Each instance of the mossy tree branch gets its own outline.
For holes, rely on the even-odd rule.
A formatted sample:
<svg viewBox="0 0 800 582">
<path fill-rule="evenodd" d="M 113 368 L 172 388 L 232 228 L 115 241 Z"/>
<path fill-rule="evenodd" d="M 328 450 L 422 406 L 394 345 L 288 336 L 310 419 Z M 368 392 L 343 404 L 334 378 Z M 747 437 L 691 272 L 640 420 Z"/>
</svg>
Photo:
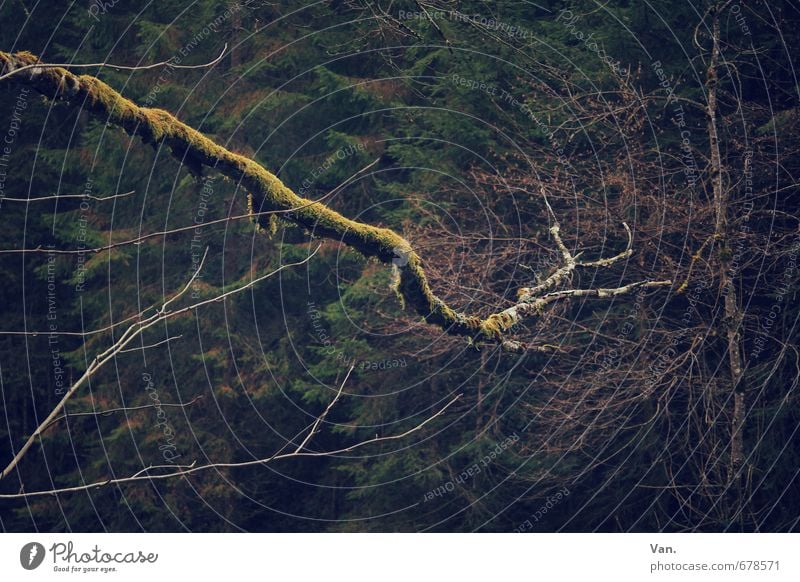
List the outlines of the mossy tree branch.
<svg viewBox="0 0 800 582">
<path fill-rule="evenodd" d="M 399 270 L 398 291 L 409 305 L 429 323 L 439 326 L 451 334 L 471 337 L 475 340 L 497 342 L 505 348 L 520 351 L 525 345 L 505 338 L 513 326 L 525 319 L 539 314 L 543 305 L 562 298 L 583 296 L 608 297 L 625 293 L 632 289 L 630 285 L 614 290 L 579 290 L 550 294 L 545 302 L 537 295 L 559 283 L 576 264 L 569 254 L 565 265 L 550 277 L 548 285 L 534 293 L 524 289 L 516 305 L 485 318 L 459 313 L 434 294 L 426 276 L 422 260 L 407 240 L 391 230 L 353 221 L 320 203 L 300 197 L 256 161 L 228 150 L 163 110 L 138 106 L 94 76 L 74 74 L 64 68 L 43 66 L 35 55 L 27 52 L 11 53 L 0 52 L 0 74 L 11 81 L 28 85 L 49 99 L 59 99 L 80 107 L 152 145 L 166 144 L 178 160 L 191 166 L 207 166 L 240 183 L 254 196 L 254 205 L 264 211 L 285 211 L 287 219 L 320 236 L 339 241 L 357 250 L 366 257 L 374 257 L 386 264 L 395 264 L 399 255 L 405 264 Z M 554 235 L 563 255 L 565 250 L 556 225 Z M 646 286 L 669 286 L 671 281 L 659 281 Z M 606 266 L 630 252 L 605 261 Z"/>
</svg>

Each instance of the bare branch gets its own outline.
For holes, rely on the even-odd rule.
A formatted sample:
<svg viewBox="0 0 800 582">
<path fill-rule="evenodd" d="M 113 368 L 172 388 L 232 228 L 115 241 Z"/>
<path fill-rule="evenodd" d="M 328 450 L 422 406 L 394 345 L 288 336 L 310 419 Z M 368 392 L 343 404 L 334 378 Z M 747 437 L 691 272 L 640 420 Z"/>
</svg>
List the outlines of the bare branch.
<svg viewBox="0 0 800 582">
<path fill-rule="evenodd" d="M 7 79 L 15 75 L 25 71 L 32 71 L 37 72 L 46 69 L 71 69 L 100 68 L 105 67 L 117 70 L 140 71 L 168 66 L 177 69 L 196 69 L 212 67 L 221 61 L 228 47 L 226 42 L 223 48 L 219 55 L 213 60 L 206 63 L 195 65 L 183 65 L 173 64 L 174 57 L 167 60 L 147 65 L 130 66 L 126 65 L 118 65 L 106 62 L 98 63 L 81 64 L 71 63 L 60 63 L 58 64 L 37 62 L 25 65 L 13 69 L 9 72 L 0 76 L 0 81 Z"/>
<path fill-rule="evenodd" d="M 285 209 L 256 212 L 250 212 L 246 214 L 207 221 L 203 223 L 142 235 L 136 238 L 109 244 L 104 246 L 85 249 L 50 249 L 39 247 L 24 249 L 0 249 L 0 254 L 52 254 L 63 255 L 97 253 L 129 245 L 137 245 L 148 239 L 159 237 L 164 237 L 182 232 L 193 231 L 224 223 L 245 219 L 251 220 L 270 215 L 286 214 L 299 211 L 313 204 L 319 203 L 332 196 L 348 185 L 359 176 L 375 165 L 380 158 L 376 159 L 360 169 L 329 192 L 319 198 L 297 207 Z M 16 201 L 25 201 L 23 198 Z M 9 333 L 0 331 L 0 334 Z M 113 198 L 107 197 L 102 200 Z"/>
<path fill-rule="evenodd" d="M 45 432 L 51 426 L 59 422 L 68 418 L 90 416 L 108 416 L 117 412 L 129 412 L 158 407 L 172 407 L 183 408 L 189 406 L 202 399 L 204 395 L 199 395 L 184 403 L 165 403 L 153 404 L 131 407 L 121 407 L 104 410 L 88 412 L 66 413 L 52 420 L 50 423 L 43 427 L 42 432 Z"/>
<path fill-rule="evenodd" d="M 300 450 L 282 454 L 278 454 L 265 458 L 248 461 L 228 463 L 212 463 L 196 466 L 196 461 L 189 465 L 153 465 L 146 467 L 129 477 L 104 480 L 82 485 L 41 491 L 25 492 L 14 494 L 0 494 L 0 499 L 17 499 L 57 495 L 97 489 L 110 485 L 118 485 L 137 482 L 161 480 L 187 476 L 194 473 L 211 469 L 237 468 L 267 464 L 272 462 L 290 458 L 307 457 L 327 457 L 349 452 L 366 445 L 403 439 L 419 430 L 443 414 L 453 404 L 462 397 L 461 393 L 451 400 L 437 412 L 412 428 L 407 430 L 400 434 L 374 438 L 343 448 L 331 451 L 321 452 L 304 452 Z M 177 469 L 170 472 L 150 475 L 149 472 L 161 468 Z"/>
<path fill-rule="evenodd" d="M 351 365 L 351 366 L 342 382 L 336 395 L 323 412 L 316 420 L 312 426 L 311 429 L 306 437 L 295 450 L 295 454 L 301 452 L 308 442 L 312 439 L 316 432 L 320 423 L 324 420 L 328 413 L 341 396 L 344 386 L 356 365 Z"/>
<path fill-rule="evenodd" d="M 120 350 L 119 354 L 125 353 L 140 352 L 145 349 L 151 349 L 168 343 L 169 342 L 182 337 L 180 334 L 176 336 L 171 336 L 164 339 L 155 343 L 136 348 L 131 348 Z"/>
<path fill-rule="evenodd" d="M 268 170 L 253 160 L 224 148 L 163 110 L 139 107 L 98 79 L 90 76 L 77 76 L 61 68 L 45 69 L 30 66 L 23 75 L 16 76 L 17 81 L 28 84 L 46 96 L 64 99 L 71 102 L 85 104 L 84 108 L 103 117 L 107 123 L 118 125 L 132 135 L 139 135 L 146 143 L 167 145 L 174 156 L 182 162 L 197 166 L 204 165 L 242 184 L 259 202 L 258 207 L 269 211 L 286 210 L 288 219 L 317 235 L 346 244 L 368 257 L 374 257 L 386 264 L 395 265 L 398 256 L 404 258 L 396 288 L 407 304 L 429 323 L 440 327 L 449 334 L 470 337 L 473 341 L 504 342 L 506 334 L 524 311 L 530 316 L 538 314 L 530 307 L 530 298 L 523 293 L 520 303 L 511 308 L 484 318 L 478 315 L 460 313 L 435 294 L 430 285 L 421 259 L 409 242 L 392 230 L 350 220 L 325 205 L 299 197 Z M 36 57 L 28 53 L 0 53 L 0 63 L 7 72 L 40 63 Z M 561 241 L 560 249 L 567 263 L 575 261 Z M 558 245 L 560 240 L 558 228 L 550 229 Z"/>
<path fill-rule="evenodd" d="M 73 194 L 55 195 L 31 198 L 19 198 L 3 197 L 0 201 L 6 202 L 29 203 L 52 200 L 75 199 L 88 199 L 98 201 L 104 201 L 116 199 L 128 196 L 134 194 L 135 190 L 129 192 L 102 197 L 86 194 Z"/>
<path fill-rule="evenodd" d="M 170 298 L 152 315 L 134 323 L 105 351 L 97 355 L 80 378 L 74 383 L 51 412 L 30 436 L 0 475 L 0 480 L 6 477 L 17 465 L 34 443 L 41 435 L 45 427 L 50 424 L 60 414 L 67 402 L 83 384 L 87 382 L 102 366 L 115 357 L 134 339 L 150 328 L 165 320 L 196 309 L 202 306 L 220 301 L 229 296 L 243 291 L 289 267 L 299 266 L 308 262 L 317 253 L 319 246 L 302 261 L 284 265 L 237 288 L 212 298 L 204 300 L 174 311 L 168 311 L 166 307 L 186 293 L 201 271 L 207 254 L 207 249 L 198 268 L 185 286 L 176 294 Z"/>
</svg>

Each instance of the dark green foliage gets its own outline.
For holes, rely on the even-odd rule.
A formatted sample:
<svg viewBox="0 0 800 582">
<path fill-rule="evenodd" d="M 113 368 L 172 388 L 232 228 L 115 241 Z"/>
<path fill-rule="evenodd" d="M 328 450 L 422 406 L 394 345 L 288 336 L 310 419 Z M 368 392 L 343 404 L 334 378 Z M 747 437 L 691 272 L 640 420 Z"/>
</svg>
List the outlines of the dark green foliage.
<svg viewBox="0 0 800 582">
<path fill-rule="evenodd" d="M 704 104 L 706 65 L 692 38 L 701 10 L 688 2 L 659 2 L 657 14 L 640 2 L 496 2 L 438 2 L 444 10 L 492 18 L 521 32 L 452 19 L 379 19 L 361 3 L 198 2 L 117 3 L 96 19 L 82 6 L 40 1 L 31 19 L 14 3 L 0 7 L 0 51 L 30 51 L 51 62 L 150 63 L 179 56 L 183 65 L 209 62 L 228 44 L 229 53 L 213 69 L 89 70 L 139 106 L 164 109 L 232 151 L 260 162 L 302 197 L 320 199 L 376 160 L 370 171 L 324 201 L 352 220 L 391 229 L 409 239 L 432 275 L 433 290 L 457 307 L 484 316 L 513 302 L 517 290 L 558 263 L 537 185 L 547 183 L 569 247 L 587 261 L 624 250 L 623 220 L 635 229 L 635 256 L 623 267 L 577 272 L 574 287 L 612 287 L 647 278 L 689 279 L 686 292 L 556 305 L 550 318 L 525 328 L 540 343 L 558 343 L 560 352 L 512 355 L 441 335 L 398 301 L 392 268 L 327 240 L 311 262 L 153 330 L 130 347 L 157 346 L 122 354 L 68 404 L 68 413 L 130 409 L 70 418 L 53 427 L 19 467 L 27 492 L 125 476 L 166 460 L 154 397 L 165 406 L 178 464 L 252 461 L 297 446 L 354 365 L 343 394 L 308 448 L 326 452 L 411 429 L 461 394 L 446 414 L 404 439 L 371 444 L 333 457 L 291 459 L 25 502 L 0 500 L 0 527 L 7 531 L 472 531 L 512 531 L 531 521 L 530 531 L 797 530 L 798 500 L 786 492 L 797 484 L 797 273 L 796 269 L 798 89 L 788 59 L 800 45 L 797 11 L 789 2 L 769 3 L 784 36 L 754 16 L 766 12 L 758 1 L 749 13 L 750 37 L 731 16 L 722 22 L 728 58 L 737 66 L 722 75 L 722 138 L 731 181 L 742 180 L 745 152 L 752 149 L 756 203 L 736 283 L 746 312 L 743 337 L 749 410 L 745 441 L 754 482 L 744 513 L 714 488 L 726 462 L 704 475 L 705 442 L 726 442 L 725 420 L 681 426 L 684 411 L 726 398 L 721 300 L 712 257 L 713 216 L 707 170 L 691 189 L 681 162 L 683 131 L 689 130 L 698 165 L 708 149 Z M 48 330 L 48 283 L 54 284 L 58 331 L 100 329 L 160 303 L 187 282 L 207 246 L 209 255 L 196 289 L 203 298 L 233 288 L 286 263 L 303 260 L 321 241 L 285 220 L 210 222 L 247 213 L 246 189 L 210 170 L 178 163 L 163 144 L 153 148 L 77 108 L 44 100 L 31 91 L 9 163 L 5 197 L 136 193 L 113 201 L 1 202 L 0 249 L 97 247 L 194 224 L 199 228 L 87 255 L 1 254 L 3 330 Z M 3 463 L 58 400 L 53 353 L 74 381 L 111 337 L 0 335 Z M 21 88 L 0 84 L 0 137 L 8 126 Z M 658 364 L 670 344 L 687 358 L 665 373 Z M 672 89 L 685 106 L 681 128 L 666 97 Z M 376 2 L 396 18 L 418 4 Z M 563 487 L 570 493 L 536 520 L 532 518 Z M 2 494 L 19 491 L 16 472 L 0 483 Z M 746 196 L 732 198 L 730 217 L 742 216 Z M 766 334 L 762 325 L 778 301 L 783 307 Z M 564 9 L 580 16 L 571 30 L 558 18 Z M 619 68 L 599 58 L 600 48 Z"/>
</svg>

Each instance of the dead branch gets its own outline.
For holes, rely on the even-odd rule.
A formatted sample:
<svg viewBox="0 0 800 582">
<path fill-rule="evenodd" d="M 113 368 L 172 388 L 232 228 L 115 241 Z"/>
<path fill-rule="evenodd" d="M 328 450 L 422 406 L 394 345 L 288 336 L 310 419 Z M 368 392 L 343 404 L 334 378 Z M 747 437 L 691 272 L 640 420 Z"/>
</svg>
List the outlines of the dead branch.
<svg viewBox="0 0 800 582">
<path fill-rule="evenodd" d="M 161 480 L 187 476 L 197 472 L 215 469 L 237 468 L 260 465 L 290 458 L 309 457 L 330 457 L 349 452 L 370 444 L 400 440 L 418 431 L 441 415 L 460 398 L 460 394 L 456 396 L 437 412 L 413 427 L 399 434 L 382 437 L 375 437 L 337 450 L 318 452 L 301 450 L 315 434 L 318 426 L 340 397 L 345 383 L 350 374 L 348 373 L 335 397 L 322 414 L 311 424 L 311 431 L 296 450 L 286 453 L 276 453 L 269 457 L 249 461 L 226 463 L 212 463 L 196 466 L 196 461 L 188 465 L 151 465 L 146 467 L 129 477 L 109 479 L 73 487 L 57 488 L 45 491 L 23 492 L 15 494 L 0 494 L 0 499 L 16 499 L 57 495 L 97 489 L 111 485 L 119 485 L 144 481 Z M 173 470 L 166 473 L 149 474 L 152 470 L 168 468 Z"/>
<path fill-rule="evenodd" d="M 124 65 L 118 65 L 106 62 L 82 64 L 74 63 L 60 63 L 58 64 L 38 62 L 38 58 L 34 57 L 37 61 L 14 69 L 0 76 L 0 81 L 4 80 L 25 71 L 51 69 L 60 68 L 65 69 L 70 68 L 74 69 L 99 68 L 105 67 L 117 70 L 140 71 L 168 66 L 175 69 L 196 69 L 212 67 L 221 61 L 225 54 L 228 46 L 226 42 L 218 57 L 211 61 L 206 63 L 195 65 L 185 65 L 173 64 L 174 57 L 167 60 L 147 65 L 138 65 L 134 66 Z M 33 57 L 30 53 L 19 53 L 28 55 Z"/>
<path fill-rule="evenodd" d="M 2 197 L 3 202 L 29 203 L 52 200 L 75 199 L 86 199 L 98 201 L 104 201 L 116 199 L 128 196 L 134 194 L 136 191 L 129 191 L 129 192 L 106 196 L 101 197 L 88 194 L 73 194 L 55 195 L 30 198 L 22 198 Z"/>
<path fill-rule="evenodd" d="M 460 313 L 435 294 L 429 284 L 422 260 L 409 242 L 392 230 L 353 221 L 322 204 L 299 197 L 273 174 L 253 160 L 224 148 L 163 110 L 139 107 L 95 77 L 86 75 L 78 76 L 62 68 L 41 67 L 37 57 L 29 53 L 0 53 L 0 63 L 7 76 L 14 71 L 21 72 L 13 77 L 15 81 L 29 85 L 46 96 L 84 105 L 87 110 L 122 128 L 131 135 L 139 135 L 146 143 L 167 145 L 177 159 L 194 167 L 206 166 L 242 183 L 257 199 L 259 207 L 266 210 L 297 209 L 286 214 L 287 218 L 317 235 L 339 241 L 357 250 L 367 257 L 374 257 L 386 264 L 396 265 L 398 256 L 403 259 L 403 266 L 399 268 L 397 290 L 407 303 L 429 323 L 439 326 L 450 334 L 470 337 L 475 341 L 488 341 L 502 345 L 512 327 L 524 318 L 539 315 L 530 297 L 524 295 L 513 307 L 486 317 Z M 608 289 L 602 293 L 584 292 L 585 297 L 611 296 Z M 668 286 L 672 282 L 662 281 L 657 286 Z M 614 294 L 625 293 L 622 289 Z"/>
<path fill-rule="evenodd" d="M 70 398 L 93 376 L 109 361 L 116 357 L 131 341 L 148 329 L 164 321 L 192 311 L 202 306 L 221 301 L 227 297 L 245 290 L 289 267 L 299 266 L 308 262 L 319 251 L 319 246 L 302 261 L 284 265 L 239 287 L 211 298 L 174 310 L 169 310 L 168 307 L 186 293 L 202 270 L 208 250 L 204 254 L 198 268 L 183 288 L 166 301 L 153 315 L 145 318 L 143 314 L 153 308 L 146 309 L 139 314 L 139 321 L 134 322 L 109 348 L 96 356 L 81 376 L 69 389 L 50 413 L 29 437 L 0 475 L 0 480 L 6 477 L 18 464 L 37 439 L 41 438 L 42 433 L 59 415 Z"/>
</svg>

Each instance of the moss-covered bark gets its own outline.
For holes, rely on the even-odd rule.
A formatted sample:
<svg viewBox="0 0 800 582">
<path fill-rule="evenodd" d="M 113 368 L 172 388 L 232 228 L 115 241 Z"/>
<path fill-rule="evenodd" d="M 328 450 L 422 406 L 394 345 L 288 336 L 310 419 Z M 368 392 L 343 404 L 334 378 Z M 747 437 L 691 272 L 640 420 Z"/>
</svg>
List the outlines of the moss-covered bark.
<svg viewBox="0 0 800 582">
<path fill-rule="evenodd" d="M 83 108 L 153 145 L 166 144 L 177 159 L 194 167 L 205 165 L 240 183 L 252 196 L 250 204 L 261 211 L 284 211 L 283 217 L 321 236 L 342 242 L 368 257 L 374 257 L 389 265 L 401 254 L 407 258 L 407 264 L 400 268 L 397 290 L 404 300 L 429 323 L 439 326 L 451 334 L 498 342 L 507 349 L 518 351 L 523 344 L 505 341 L 504 335 L 523 319 L 540 315 L 545 304 L 577 294 L 600 297 L 627 292 L 628 286 L 609 293 L 582 291 L 542 294 L 564 278 L 560 270 L 551 276 L 547 285 L 525 290 L 517 304 L 486 318 L 459 313 L 434 294 L 426 277 L 422 260 L 405 239 L 390 229 L 381 228 L 351 220 L 324 205 L 298 196 L 274 175 L 254 160 L 228 150 L 163 110 L 140 107 L 94 76 L 76 75 L 63 68 L 39 65 L 37 56 L 27 52 L 11 53 L 0 52 L 0 65 L 3 74 L 13 73 L 8 80 L 29 85 L 49 99 L 59 99 Z M 567 262 L 565 273 L 575 267 L 575 262 L 558 236 L 558 229 L 553 232 Z M 620 257 L 605 260 L 609 265 Z M 668 282 L 654 283 L 660 286 Z"/>
<path fill-rule="evenodd" d="M 9 53 L 0 52 L 0 65 L 3 74 L 18 71 L 7 80 L 31 86 L 47 98 L 63 100 L 73 105 L 81 107 L 153 145 L 164 143 L 178 160 L 207 166 L 242 184 L 255 198 L 254 205 L 262 211 L 292 211 L 283 217 L 321 236 L 342 242 L 368 257 L 374 257 L 390 265 L 399 251 L 408 256 L 408 263 L 401 270 L 398 289 L 407 303 L 428 322 L 440 326 L 449 333 L 460 335 L 483 336 L 494 339 L 501 330 L 494 323 L 489 327 L 484 326 L 487 320 L 458 313 L 433 293 L 426 277 L 421 260 L 406 240 L 392 230 L 361 223 L 349 219 L 322 204 L 298 196 L 273 174 L 253 160 L 227 150 L 164 110 L 140 107 L 97 78 L 87 75 L 77 75 L 58 67 L 30 67 L 38 63 L 38 58 L 29 52 Z"/>
</svg>

